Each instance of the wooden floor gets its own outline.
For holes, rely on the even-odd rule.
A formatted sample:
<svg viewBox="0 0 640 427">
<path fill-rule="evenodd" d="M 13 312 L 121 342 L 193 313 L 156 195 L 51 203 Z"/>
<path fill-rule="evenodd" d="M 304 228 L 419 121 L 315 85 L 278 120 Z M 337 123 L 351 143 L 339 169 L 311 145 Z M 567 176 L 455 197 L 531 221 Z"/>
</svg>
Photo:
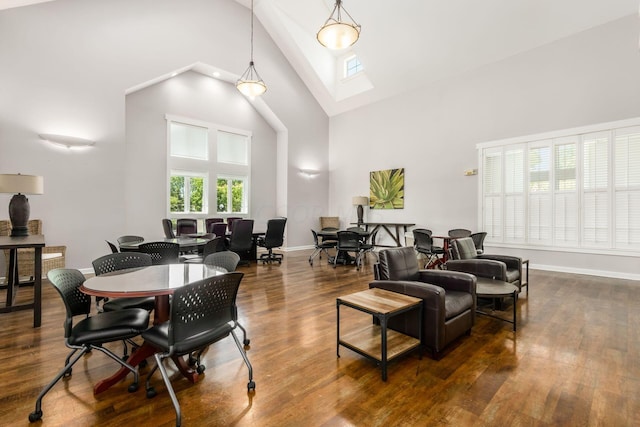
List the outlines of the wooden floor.
<svg viewBox="0 0 640 427">
<path fill-rule="evenodd" d="M 312 267 L 307 263 L 308 252 L 286 253 L 283 265 L 239 267 L 245 273 L 238 300 L 241 320 L 248 330 L 252 342 L 247 354 L 254 365 L 255 395 L 246 394 L 247 370 L 231 338 L 213 345 L 205 355 L 206 372 L 196 385 L 175 375 L 173 384 L 182 405 L 184 426 L 405 426 L 448 425 L 511 426 L 524 425 L 583 426 L 640 426 L 640 283 L 627 281 L 531 270 L 529 297 L 523 292 L 519 301 L 518 332 L 513 333 L 510 324 L 479 316 L 471 336 L 458 340 L 438 362 L 412 353 L 389 364 L 387 383 L 381 381 L 380 370 L 374 363 L 342 347 L 336 358 L 336 297 L 365 289 L 372 278 L 371 258 L 360 273 L 348 266 L 329 267 L 324 259 Z M 0 426 L 26 426 L 38 392 L 62 367 L 67 350 L 63 342 L 63 306 L 50 285 L 44 284 L 43 327 L 32 329 L 32 312 L 0 314 Z M 60 381 L 44 399 L 42 426 L 174 426 L 174 410 L 158 373 L 153 380 L 159 395 L 147 400 L 143 386 L 133 394 L 126 392 L 132 376 L 99 396 L 92 395 L 92 384 L 116 370 L 115 363 L 96 351 L 77 363 L 70 379 Z"/>
</svg>

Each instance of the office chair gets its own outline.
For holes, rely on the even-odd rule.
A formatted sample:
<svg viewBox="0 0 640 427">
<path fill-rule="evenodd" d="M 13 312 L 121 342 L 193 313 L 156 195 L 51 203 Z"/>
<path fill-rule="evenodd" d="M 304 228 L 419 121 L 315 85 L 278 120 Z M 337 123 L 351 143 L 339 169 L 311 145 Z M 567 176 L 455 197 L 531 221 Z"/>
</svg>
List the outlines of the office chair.
<svg viewBox="0 0 640 427">
<path fill-rule="evenodd" d="M 475 232 L 477 233 L 473 233 L 468 237 L 471 237 L 473 241 L 476 248 L 477 254 L 479 255 L 484 253 L 484 246 L 483 244 L 487 234 L 487 232 Z"/>
<path fill-rule="evenodd" d="M 328 249 L 336 248 L 337 241 L 324 241 L 320 242 L 318 238 L 317 232 L 315 230 L 311 230 L 314 240 L 314 245 L 315 249 L 309 258 L 310 265 L 313 265 L 313 259 L 317 256 L 321 257 L 321 253 L 323 252 L 327 255 L 327 259 L 331 259 Z"/>
<path fill-rule="evenodd" d="M 165 219 L 162 219 L 163 230 L 164 232 L 165 238 L 170 239 L 172 239 L 176 237 L 176 236 L 173 229 L 173 224 L 171 220 L 167 218 L 163 218 Z"/>
<path fill-rule="evenodd" d="M 449 237 L 454 238 L 459 238 L 468 237 L 472 234 L 471 230 L 463 229 L 452 229 L 448 231 L 448 233 Z"/>
<path fill-rule="evenodd" d="M 118 253 L 119 251 L 117 246 L 113 243 L 109 241 L 106 241 L 112 253 Z"/>
<path fill-rule="evenodd" d="M 202 279 L 177 289 L 172 296 L 170 321 L 155 326 L 142 333 L 144 340 L 158 350 L 154 355 L 156 363 L 149 373 L 145 385 L 148 398 L 154 398 L 157 393 L 150 383 L 153 373 L 159 369 L 176 413 L 176 426 L 181 426 L 181 408 L 172 386 L 170 378 L 163 364 L 164 359 L 174 356 L 182 356 L 199 351 L 231 334 L 248 369 L 249 379 L 247 386 L 248 392 L 255 390 L 256 385 L 253 379 L 252 366 L 235 333 L 237 322 L 236 297 L 243 274 L 238 272 Z M 206 369 L 197 356 L 197 372 L 202 373 Z"/>
<path fill-rule="evenodd" d="M 355 256 L 355 264 L 358 271 L 360 270 L 361 258 L 362 251 L 361 248 L 361 237 L 356 231 L 338 231 L 337 233 L 338 239 L 336 249 L 337 250 L 336 255 L 333 259 L 333 267 L 335 268 L 341 254 L 342 254 L 344 263 L 346 264 L 348 260 L 348 252 L 353 252 Z"/>
<path fill-rule="evenodd" d="M 138 335 L 147 328 L 149 320 L 149 313 L 142 309 L 130 309 L 98 314 L 94 316 L 89 316 L 91 309 L 91 297 L 79 290 L 80 286 L 85 282 L 85 276 L 77 269 L 56 269 L 49 272 L 47 276 L 49 281 L 58 292 L 66 308 L 66 318 L 64 324 L 65 345 L 71 350 L 65 361 L 65 365 L 52 381 L 41 391 L 36 400 L 35 411 L 29 415 L 29 422 L 39 421 L 43 417 L 42 404 L 42 399 L 62 377 L 70 377 L 72 373 L 72 367 L 83 355 L 94 350 L 102 352 L 122 366 L 134 373 L 134 382 L 128 387 L 128 392 L 135 392 L 138 388 L 138 370 L 124 361 L 102 344 L 129 339 Z M 74 325 L 74 316 L 81 316 L 85 317 Z"/>
<path fill-rule="evenodd" d="M 120 236 L 117 240 L 118 244 L 128 243 L 132 243 L 143 242 L 144 238 L 140 236 L 130 235 L 123 235 L 125 236 Z"/>
<path fill-rule="evenodd" d="M 427 259 L 424 268 L 438 268 L 443 265 L 444 261 L 441 259 L 445 252 L 443 248 L 433 245 L 433 241 L 430 230 L 424 229 L 413 229 L 414 241 L 414 247 L 417 252 L 425 255 Z"/>
<path fill-rule="evenodd" d="M 244 254 L 244 262 L 247 263 L 254 245 L 253 238 L 253 229 L 254 221 L 251 219 L 238 219 L 233 222 L 234 229 L 228 241 L 227 249 L 237 253 L 242 259 Z"/>
<path fill-rule="evenodd" d="M 267 229 L 264 237 L 259 237 L 257 241 L 257 245 L 265 248 L 268 250 L 268 254 L 260 254 L 260 260 L 264 263 L 270 263 L 276 261 L 281 264 L 283 258 L 283 254 L 274 254 L 272 249 L 283 246 L 285 228 L 287 219 L 285 218 L 274 218 L 267 221 Z"/>
<path fill-rule="evenodd" d="M 217 236 L 208 241 L 203 247 L 202 254 L 184 259 L 184 263 L 203 263 L 206 258 L 210 255 L 217 252 L 226 251 L 224 243 L 224 236 L 221 237 Z"/>
<path fill-rule="evenodd" d="M 175 222 L 177 223 L 176 228 L 176 236 L 181 236 L 183 235 L 197 233 L 197 220 L 190 218 L 180 218 Z"/>
<path fill-rule="evenodd" d="M 222 218 L 206 218 L 204 222 L 205 230 L 206 233 L 213 233 L 212 229 L 211 228 L 213 224 L 220 223 L 224 223 L 224 219 Z"/>
</svg>

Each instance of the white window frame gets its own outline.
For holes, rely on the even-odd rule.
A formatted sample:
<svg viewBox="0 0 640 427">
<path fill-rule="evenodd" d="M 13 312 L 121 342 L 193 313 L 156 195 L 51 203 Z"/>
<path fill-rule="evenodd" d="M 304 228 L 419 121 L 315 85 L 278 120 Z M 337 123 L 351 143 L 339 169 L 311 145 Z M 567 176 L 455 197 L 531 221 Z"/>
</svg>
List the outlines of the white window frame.
<svg viewBox="0 0 640 427">
<path fill-rule="evenodd" d="M 545 249 L 564 252 L 595 253 L 636 256 L 640 253 L 640 212 L 636 213 L 636 206 L 640 207 L 640 184 L 617 185 L 615 181 L 616 173 L 616 135 L 640 134 L 640 118 L 619 121 L 477 144 L 479 171 L 478 222 L 488 234 L 485 242 L 507 247 L 516 247 L 528 249 Z M 534 239 L 529 234 L 531 199 L 532 192 L 529 186 L 529 148 L 550 145 L 549 191 L 551 206 L 547 223 L 552 227 L 550 239 Z M 506 202 L 507 196 L 505 181 L 505 152 L 520 144 L 526 146 L 525 175 L 526 181 L 525 190 L 527 203 L 525 218 L 527 232 L 524 239 L 513 239 L 506 235 L 505 211 L 508 207 Z M 575 142 L 575 189 L 556 189 L 556 163 L 557 147 Z M 599 163 L 589 169 L 593 175 L 598 168 L 598 178 L 590 177 L 606 184 L 595 188 L 585 187 L 585 141 L 594 136 L 603 136 L 607 138 L 607 148 L 598 152 Z M 498 194 L 487 194 L 484 189 L 485 179 L 486 156 L 500 157 L 502 176 L 491 178 L 501 180 L 502 192 Z M 576 238 L 567 238 L 557 229 L 565 219 L 557 214 L 575 216 L 575 221 L 567 222 L 570 227 L 562 230 L 577 234 Z M 585 212 L 593 197 L 598 197 L 599 212 Z M 627 222 L 616 229 L 616 215 L 623 210 L 621 218 Z M 633 152 L 633 166 L 624 165 L 629 171 L 634 171 L 638 155 Z M 490 223 L 487 219 L 497 215 L 499 219 L 498 225 Z M 606 180 L 602 167 L 606 163 Z M 615 200 L 624 200 L 626 204 L 618 204 Z M 561 210 L 565 208 L 570 210 L 566 213 Z M 561 206 L 567 200 L 567 206 Z M 633 150 L 637 149 L 634 141 Z M 629 235 L 621 235 L 626 231 Z"/>
<path fill-rule="evenodd" d="M 242 206 L 243 208 L 241 212 L 234 212 L 231 210 L 223 211 L 217 211 L 218 207 L 217 205 L 216 208 L 217 214 L 224 215 L 247 214 L 248 192 L 249 182 L 246 176 L 233 175 L 225 174 L 221 174 L 216 177 L 216 192 L 217 190 L 217 181 L 221 179 L 225 179 L 228 183 L 227 200 L 227 206 L 232 208 L 232 186 L 230 181 L 237 180 L 243 180 L 243 195 Z M 216 204 L 217 202 L 217 194 L 216 196 Z"/>
<path fill-rule="evenodd" d="M 232 214 L 248 215 L 250 210 L 251 152 L 252 133 L 246 130 L 234 128 L 218 124 L 176 115 L 166 114 L 165 119 L 167 123 L 167 175 L 166 212 L 167 218 L 174 219 L 188 217 L 203 220 L 208 217 L 218 215 L 217 208 L 217 179 L 214 183 L 210 180 L 219 175 L 226 175 L 233 176 L 237 179 L 243 179 L 245 183 L 243 198 L 243 212 L 236 212 Z M 186 176 L 206 176 L 203 191 L 203 212 L 199 213 L 190 212 L 174 213 L 170 212 L 170 180 L 172 173 L 177 171 Z M 171 156 L 171 126 L 172 122 L 206 128 L 208 133 L 208 160 L 198 159 L 175 156 Z M 243 165 L 217 162 L 217 138 L 218 132 L 224 132 L 247 136 L 247 164 Z M 185 199 L 185 210 L 188 202 Z"/>
<path fill-rule="evenodd" d="M 196 214 L 206 214 L 208 211 L 208 197 L 205 195 L 208 194 L 209 180 L 208 173 L 200 173 L 196 172 L 173 169 L 170 172 L 170 178 L 177 176 L 184 177 L 184 178 L 199 177 L 203 178 L 203 191 L 202 212 L 190 212 L 191 197 L 190 180 L 185 179 L 184 190 L 184 211 L 180 212 L 169 212 L 170 216 L 186 216 Z M 169 202 L 169 210 L 171 209 Z"/>
<path fill-rule="evenodd" d="M 351 53 L 343 57 L 342 63 L 342 67 L 341 80 L 346 81 L 354 78 L 360 75 L 364 72 L 364 66 L 356 54 Z M 357 60 L 358 64 L 355 68 L 356 70 L 353 74 L 349 74 L 349 62 L 353 60 Z"/>
</svg>

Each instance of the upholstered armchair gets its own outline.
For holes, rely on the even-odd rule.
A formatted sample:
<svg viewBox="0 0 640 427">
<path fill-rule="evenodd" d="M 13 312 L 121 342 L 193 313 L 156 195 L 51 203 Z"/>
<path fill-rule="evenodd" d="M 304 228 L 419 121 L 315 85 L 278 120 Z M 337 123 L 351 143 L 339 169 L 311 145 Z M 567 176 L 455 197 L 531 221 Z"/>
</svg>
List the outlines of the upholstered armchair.
<svg viewBox="0 0 640 427">
<path fill-rule="evenodd" d="M 426 349 L 430 350 L 434 358 L 438 359 L 443 349 L 463 334 L 469 335 L 475 320 L 476 298 L 476 278 L 471 274 L 438 270 L 420 270 L 415 252 L 412 247 L 403 247 L 383 250 L 379 252 L 379 262 L 374 265 L 375 282 L 370 283 L 369 288 L 379 288 L 423 299 L 423 313 L 422 318 L 414 311 L 395 316 L 389 320 L 389 328 L 417 338 L 419 334 L 419 326 L 421 321 L 423 330 L 423 344 Z"/>
<path fill-rule="evenodd" d="M 451 254 L 453 259 L 448 260 L 445 265 L 448 270 L 459 271 L 463 271 L 478 276 L 507 282 L 512 284 L 521 289 L 522 266 L 522 262 L 521 258 L 507 255 L 483 254 L 478 255 L 475 243 L 471 237 L 466 237 L 452 240 L 452 249 Z"/>
<path fill-rule="evenodd" d="M 42 277 L 46 278 L 49 271 L 56 268 L 64 268 L 65 264 L 66 246 L 45 246 L 42 250 Z M 20 277 L 28 277 L 32 279 L 35 275 L 34 270 L 34 249 L 18 249 L 18 273 Z M 28 230 L 30 235 L 38 235 L 43 234 L 42 229 L 42 221 L 38 219 L 28 221 Z M 11 231 L 11 225 L 9 220 L 0 220 L 0 236 L 9 236 Z M 4 250 L 5 263 L 5 272 L 8 270 L 9 256 L 8 250 Z"/>
</svg>

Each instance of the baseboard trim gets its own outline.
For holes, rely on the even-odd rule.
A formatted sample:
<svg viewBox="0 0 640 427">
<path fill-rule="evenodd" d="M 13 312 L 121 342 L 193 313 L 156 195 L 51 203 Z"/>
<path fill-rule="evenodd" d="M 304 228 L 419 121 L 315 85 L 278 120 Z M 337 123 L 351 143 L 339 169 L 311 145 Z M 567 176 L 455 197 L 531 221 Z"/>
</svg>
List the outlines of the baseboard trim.
<svg viewBox="0 0 640 427">
<path fill-rule="evenodd" d="M 607 277 L 621 279 L 640 281 L 640 274 L 624 273 L 604 270 L 582 269 L 581 268 L 565 267 L 552 265 L 533 264 L 529 267 L 533 270 L 538 270 L 560 272 L 576 274 L 580 274 L 594 276 Z"/>
</svg>

